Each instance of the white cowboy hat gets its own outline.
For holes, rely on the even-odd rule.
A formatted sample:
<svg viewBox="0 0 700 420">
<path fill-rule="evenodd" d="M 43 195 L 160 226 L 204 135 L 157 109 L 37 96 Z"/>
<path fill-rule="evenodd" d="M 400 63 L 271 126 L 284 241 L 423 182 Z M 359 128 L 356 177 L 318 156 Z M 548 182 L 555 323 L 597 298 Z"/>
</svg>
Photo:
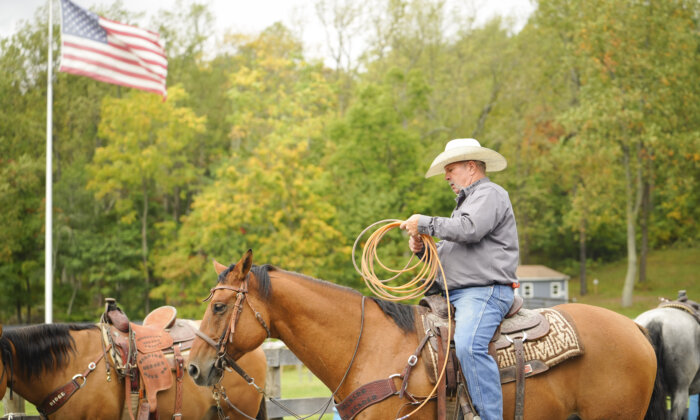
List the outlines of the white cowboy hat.
<svg viewBox="0 0 700 420">
<path fill-rule="evenodd" d="M 455 139 L 448 142 L 445 148 L 445 151 L 441 153 L 435 158 L 425 176 L 427 178 L 444 173 L 444 167 L 455 162 L 471 160 L 480 161 L 484 162 L 486 166 L 486 171 L 491 172 L 501 171 L 507 167 L 507 160 L 499 153 L 493 150 L 481 146 L 477 139 L 467 138 L 465 139 Z"/>
</svg>

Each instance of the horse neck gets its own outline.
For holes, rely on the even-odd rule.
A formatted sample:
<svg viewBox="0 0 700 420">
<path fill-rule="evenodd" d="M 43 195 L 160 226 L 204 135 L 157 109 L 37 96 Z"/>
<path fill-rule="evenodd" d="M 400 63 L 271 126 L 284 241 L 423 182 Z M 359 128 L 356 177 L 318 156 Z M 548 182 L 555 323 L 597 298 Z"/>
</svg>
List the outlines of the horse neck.
<svg viewBox="0 0 700 420">
<path fill-rule="evenodd" d="M 310 279 L 288 272 L 271 273 L 271 292 L 267 305 L 269 313 L 273 337 L 281 339 L 294 354 L 329 388 L 335 389 L 348 368 L 361 333 L 362 294 L 328 283 Z M 385 336 L 389 341 L 405 335 L 397 326 L 387 319 L 376 306 L 368 298 L 365 302 L 365 317 L 361 340 L 363 345 L 380 342 Z M 367 362 L 359 360 L 364 346 L 361 346 L 353 371 L 357 370 L 357 364 Z"/>
<path fill-rule="evenodd" d="M 69 350 L 67 361 L 62 365 L 49 370 L 45 370 L 38 375 L 30 378 L 25 375 L 23 363 L 32 363 L 26 360 L 22 362 L 17 356 L 14 342 L 12 346 L 13 371 L 7 382 L 13 381 L 13 391 L 34 405 L 40 404 L 49 393 L 69 382 L 74 375 L 84 373 L 88 365 L 98 355 L 97 351 L 101 346 L 98 340 L 101 340 L 99 330 L 84 330 L 82 331 L 71 331 L 70 334 L 75 341 L 75 352 Z M 84 340 L 85 336 L 89 336 L 90 340 Z M 53 349 L 43 349 L 49 352 Z"/>
</svg>

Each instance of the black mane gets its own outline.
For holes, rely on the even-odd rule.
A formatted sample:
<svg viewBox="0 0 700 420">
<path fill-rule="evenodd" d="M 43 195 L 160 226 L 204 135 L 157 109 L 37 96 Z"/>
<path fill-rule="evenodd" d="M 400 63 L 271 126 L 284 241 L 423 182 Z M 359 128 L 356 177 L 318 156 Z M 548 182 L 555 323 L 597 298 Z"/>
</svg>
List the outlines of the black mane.
<svg viewBox="0 0 700 420">
<path fill-rule="evenodd" d="M 39 376 L 46 371 L 63 368 L 67 365 L 70 359 L 70 353 L 76 354 L 75 341 L 69 332 L 97 328 L 96 324 L 43 324 L 31 326 L 14 328 L 5 328 L 0 339 L 0 350 L 5 368 L 9 368 L 12 351 L 11 345 L 15 347 L 15 359 L 12 364 L 18 366 L 23 376 L 30 380 Z"/>
<path fill-rule="evenodd" d="M 406 332 L 415 332 L 415 314 L 413 306 L 409 305 L 399 304 L 373 297 L 370 298 L 377 304 L 384 313 L 394 321 L 396 325 Z M 260 266 L 254 265 L 251 269 L 258 281 L 258 286 L 260 295 L 265 298 L 269 297 L 271 286 L 269 271 L 277 271 L 280 269 L 268 264 Z M 328 282 L 320 280 L 298 273 L 290 272 L 294 275 L 332 287 L 341 288 L 353 293 L 360 293 L 355 290 Z M 220 274 L 218 279 L 219 283 L 223 282 L 228 274 L 235 267 L 234 263 Z"/>
<path fill-rule="evenodd" d="M 374 297 L 370 297 L 382 310 L 385 314 L 391 318 L 400 328 L 406 332 L 411 332 L 415 331 L 415 314 L 414 307 L 410 305 L 400 304 Z"/>
</svg>

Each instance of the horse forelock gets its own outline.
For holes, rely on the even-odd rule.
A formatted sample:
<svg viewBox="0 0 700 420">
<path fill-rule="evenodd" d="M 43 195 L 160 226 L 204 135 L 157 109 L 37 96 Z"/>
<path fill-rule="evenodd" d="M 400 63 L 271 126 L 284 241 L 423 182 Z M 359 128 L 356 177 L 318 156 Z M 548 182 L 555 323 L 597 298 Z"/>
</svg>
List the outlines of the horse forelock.
<svg viewBox="0 0 700 420">
<path fill-rule="evenodd" d="M 99 328 L 94 324 L 44 324 L 32 326 L 6 329 L 0 339 L 0 348 L 3 358 L 3 363 L 6 368 L 11 361 L 7 360 L 12 354 L 12 345 L 14 349 L 14 359 L 11 364 L 17 369 L 28 379 L 38 377 L 44 372 L 65 367 L 69 363 L 71 354 L 76 352 L 75 341 L 69 332 Z"/>
</svg>

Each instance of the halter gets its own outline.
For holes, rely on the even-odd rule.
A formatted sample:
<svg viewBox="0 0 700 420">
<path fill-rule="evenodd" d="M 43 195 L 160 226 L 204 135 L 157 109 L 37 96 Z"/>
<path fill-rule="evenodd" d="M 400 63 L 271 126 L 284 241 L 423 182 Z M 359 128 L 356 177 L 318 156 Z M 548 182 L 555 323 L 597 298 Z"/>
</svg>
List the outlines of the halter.
<svg viewBox="0 0 700 420">
<path fill-rule="evenodd" d="M 235 332 L 236 325 L 243 308 L 244 301 L 250 307 L 259 323 L 266 330 L 267 338 L 271 337 L 271 332 L 260 313 L 252 307 L 250 300 L 246 299 L 248 292 L 248 280 L 249 276 L 246 276 L 240 288 L 227 285 L 218 285 L 211 289 L 207 298 L 202 301 L 206 302 L 212 299 L 214 292 L 218 290 L 228 290 L 236 292 L 236 300 L 230 318 L 220 336 L 218 342 L 216 342 L 198 329 L 194 332 L 217 351 L 217 359 L 214 366 L 222 370 L 224 362 L 230 366 L 240 374 L 251 384 L 252 380 L 235 362 L 231 356 L 227 354 L 226 344 L 232 342 Z"/>
</svg>

